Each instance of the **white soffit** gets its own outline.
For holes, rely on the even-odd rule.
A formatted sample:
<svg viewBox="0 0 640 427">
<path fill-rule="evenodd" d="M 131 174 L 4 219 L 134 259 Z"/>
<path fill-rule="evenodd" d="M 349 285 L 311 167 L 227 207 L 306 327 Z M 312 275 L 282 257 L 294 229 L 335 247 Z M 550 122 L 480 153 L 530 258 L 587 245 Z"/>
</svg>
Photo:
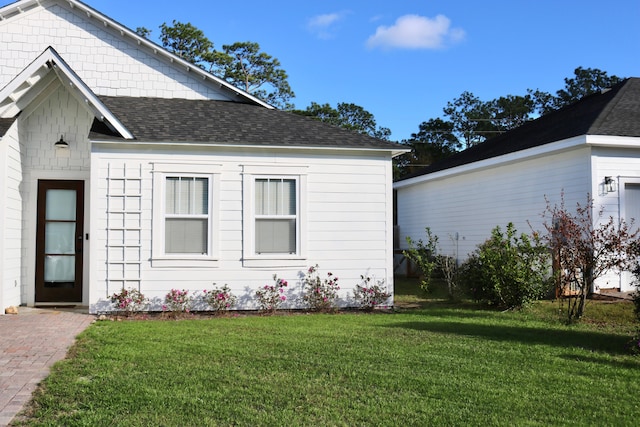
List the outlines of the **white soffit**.
<svg viewBox="0 0 640 427">
<path fill-rule="evenodd" d="M 61 84 L 89 111 L 99 120 L 106 124 L 125 139 L 134 139 L 134 137 L 117 118 L 100 100 L 92 91 L 68 65 L 52 47 L 49 47 L 41 54 L 0 91 L 0 118 L 12 118 L 33 102 L 41 102 L 49 94 Z"/>
</svg>

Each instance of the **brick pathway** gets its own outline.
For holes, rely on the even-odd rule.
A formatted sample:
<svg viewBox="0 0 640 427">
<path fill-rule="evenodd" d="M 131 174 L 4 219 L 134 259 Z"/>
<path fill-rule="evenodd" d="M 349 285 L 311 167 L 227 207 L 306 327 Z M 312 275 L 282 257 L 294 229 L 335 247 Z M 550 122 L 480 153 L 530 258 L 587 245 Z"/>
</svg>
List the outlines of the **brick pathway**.
<svg viewBox="0 0 640 427">
<path fill-rule="evenodd" d="M 78 312 L 49 309 L 38 309 L 19 307 L 19 315 L 0 315 L 0 426 L 6 426 L 30 399 L 39 382 L 47 376 L 52 365 L 65 357 L 68 349 L 73 343 L 76 336 L 86 328 L 96 317 Z"/>
</svg>

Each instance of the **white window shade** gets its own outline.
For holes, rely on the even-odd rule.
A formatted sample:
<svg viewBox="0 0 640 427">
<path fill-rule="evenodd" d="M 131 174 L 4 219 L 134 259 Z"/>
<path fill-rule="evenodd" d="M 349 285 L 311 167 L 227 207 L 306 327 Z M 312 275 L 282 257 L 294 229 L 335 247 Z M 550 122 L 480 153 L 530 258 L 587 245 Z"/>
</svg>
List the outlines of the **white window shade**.
<svg viewBox="0 0 640 427">
<path fill-rule="evenodd" d="M 256 254 L 295 254 L 297 250 L 297 220 L 296 180 L 283 178 L 257 178 L 255 182 L 255 248 Z"/>
<path fill-rule="evenodd" d="M 165 254 L 208 254 L 209 220 L 208 216 L 209 196 L 209 184 L 207 178 L 193 177 L 166 177 L 165 229 Z"/>
</svg>

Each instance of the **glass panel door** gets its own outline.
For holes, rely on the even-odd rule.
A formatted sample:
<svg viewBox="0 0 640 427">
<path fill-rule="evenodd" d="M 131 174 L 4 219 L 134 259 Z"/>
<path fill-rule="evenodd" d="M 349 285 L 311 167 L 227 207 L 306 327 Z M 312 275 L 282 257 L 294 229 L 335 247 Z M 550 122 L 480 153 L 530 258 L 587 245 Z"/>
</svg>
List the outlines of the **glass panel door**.
<svg viewBox="0 0 640 427">
<path fill-rule="evenodd" d="M 83 181 L 39 181 L 38 196 L 38 207 L 36 277 L 36 302 L 80 302 L 82 298 L 83 201 L 84 185 Z"/>
</svg>

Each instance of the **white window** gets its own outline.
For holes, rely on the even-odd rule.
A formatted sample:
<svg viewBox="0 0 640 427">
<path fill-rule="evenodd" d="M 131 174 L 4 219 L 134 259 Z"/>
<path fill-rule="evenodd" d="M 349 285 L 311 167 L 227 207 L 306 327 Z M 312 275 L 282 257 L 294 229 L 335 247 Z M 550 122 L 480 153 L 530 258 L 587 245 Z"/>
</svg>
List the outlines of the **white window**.
<svg viewBox="0 0 640 427">
<path fill-rule="evenodd" d="M 215 266 L 218 258 L 219 250 L 218 245 L 219 165 L 167 164 L 154 164 L 152 247 L 152 266 L 188 267 L 193 266 Z"/>
<path fill-rule="evenodd" d="M 297 254 L 297 194 L 296 189 L 297 180 L 292 178 L 256 178 L 255 183 L 255 248 L 256 254 Z"/>
<path fill-rule="evenodd" d="M 196 254 L 207 255 L 209 251 L 210 220 L 209 213 L 209 179 L 201 177 L 167 176 L 165 182 L 166 197 L 165 222 L 165 254 Z"/>
<path fill-rule="evenodd" d="M 305 216 L 306 168 L 286 166 L 275 167 L 271 166 L 252 166 L 244 166 L 243 189 L 244 241 L 243 245 L 244 265 L 249 267 L 286 266 L 304 265 L 305 260 L 306 236 Z"/>
</svg>

